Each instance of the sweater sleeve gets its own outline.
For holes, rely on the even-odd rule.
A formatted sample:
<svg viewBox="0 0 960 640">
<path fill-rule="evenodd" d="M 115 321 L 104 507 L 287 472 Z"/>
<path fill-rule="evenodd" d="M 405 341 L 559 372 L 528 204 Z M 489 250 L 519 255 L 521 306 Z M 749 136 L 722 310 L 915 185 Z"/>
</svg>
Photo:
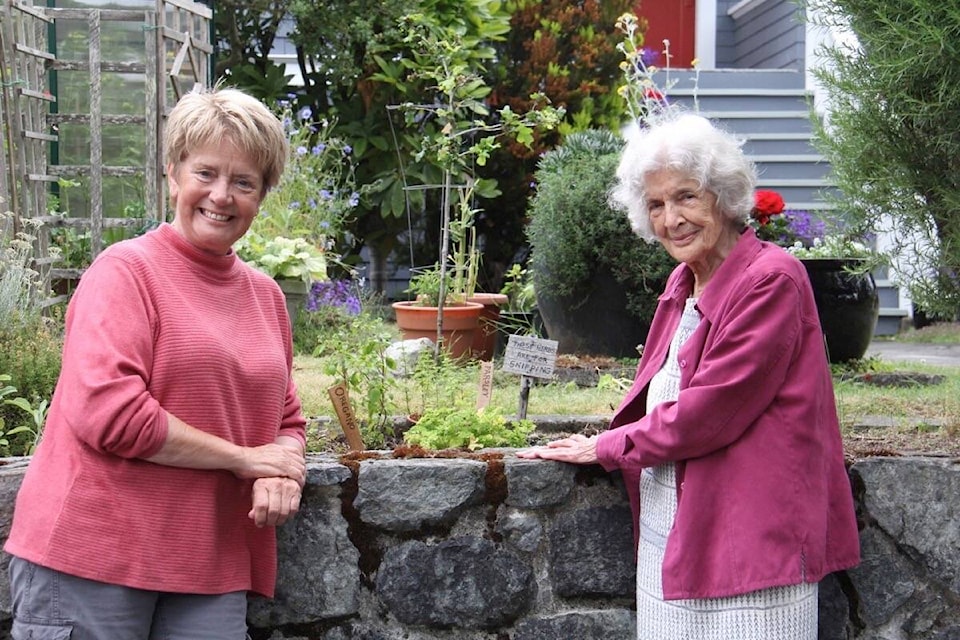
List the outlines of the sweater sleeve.
<svg viewBox="0 0 960 640">
<path fill-rule="evenodd" d="M 801 293 L 793 278 L 783 273 L 775 273 L 748 280 L 743 287 L 734 289 L 715 326 L 703 326 L 680 351 L 681 387 L 677 400 L 660 404 L 644 417 L 602 434 L 598 442 L 598 458 L 605 467 L 648 466 L 707 455 L 731 444 L 770 407 L 783 385 L 801 332 Z"/>
<path fill-rule="evenodd" d="M 71 302 L 67 315 L 61 374 L 57 389 L 61 406 L 70 408 L 66 421 L 79 439 L 96 451 L 128 458 L 146 458 L 156 453 L 164 443 L 167 433 L 167 415 L 147 390 L 153 360 L 155 335 L 158 329 L 151 304 L 143 285 L 125 262 L 108 256 L 102 256 L 84 274 Z"/>
</svg>

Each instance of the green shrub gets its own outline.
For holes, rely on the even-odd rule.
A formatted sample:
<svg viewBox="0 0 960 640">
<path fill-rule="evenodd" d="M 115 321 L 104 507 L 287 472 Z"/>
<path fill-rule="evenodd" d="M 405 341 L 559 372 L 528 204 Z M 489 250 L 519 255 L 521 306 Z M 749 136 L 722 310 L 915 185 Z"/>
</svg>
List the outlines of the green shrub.
<svg viewBox="0 0 960 640">
<path fill-rule="evenodd" d="M 60 372 L 62 343 L 61 332 L 56 322 L 39 316 L 32 316 L 16 322 L 0 326 L 0 372 L 10 374 L 10 385 L 16 388 L 18 396 L 23 398 L 33 406 L 50 401 Z M 8 430 L 18 426 L 34 426 L 33 417 L 15 405 L 0 405 L 0 417 Z"/>
<path fill-rule="evenodd" d="M 658 296 L 676 263 L 658 243 L 649 244 L 634 234 L 624 213 L 608 206 L 608 193 L 613 185 L 622 142 L 615 134 L 604 130 L 588 130 L 570 135 L 563 146 L 546 153 L 541 160 L 536 174 L 537 192 L 531 203 L 528 234 L 533 251 L 532 262 L 537 292 L 551 292 L 552 297 L 567 299 L 586 299 L 594 273 L 609 271 L 626 292 L 629 311 L 647 323 L 652 318 Z"/>
<path fill-rule="evenodd" d="M 886 230 L 884 251 L 894 257 L 898 282 L 909 289 L 911 300 L 930 312 L 953 318 L 960 309 L 960 227 L 957 223 L 960 209 L 960 190 L 956 158 L 960 157 L 960 138 L 957 134 L 957 115 L 960 111 L 960 15 L 956 2 L 937 0 L 813 0 L 810 14 L 828 27 L 839 26 L 855 37 L 856 46 L 850 46 L 850 38 L 839 39 L 820 51 L 827 58 L 815 72 L 825 94 L 826 117 L 818 119 L 815 144 L 832 166 L 832 178 L 842 194 L 835 203 L 837 210 L 855 230 Z"/>
<path fill-rule="evenodd" d="M 0 442 L 0 448 L 6 454 L 28 453 L 39 434 L 46 407 L 52 397 L 61 366 L 62 333 L 60 319 L 42 317 L 41 300 L 45 297 L 40 276 L 32 267 L 34 237 L 25 232 L 0 237 L 4 243 L 0 252 L 0 374 L 10 375 L 3 386 L 16 392 L 15 402 L 4 401 L 0 406 L 0 422 L 5 433 L 15 432 L 17 438 L 7 438 L 7 442 Z M 0 230 L 10 215 L 3 212 L 0 216 Z"/>
</svg>

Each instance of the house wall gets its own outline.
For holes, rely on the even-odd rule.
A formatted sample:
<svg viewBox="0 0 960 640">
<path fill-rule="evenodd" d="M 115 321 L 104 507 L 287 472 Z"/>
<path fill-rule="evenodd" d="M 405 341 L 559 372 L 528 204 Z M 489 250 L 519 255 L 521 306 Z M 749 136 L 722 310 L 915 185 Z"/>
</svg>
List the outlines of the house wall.
<svg viewBox="0 0 960 640">
<path fill-rule="evenodd" d="M 799 71 L 805 71 L 805 42 L 806 32 L 801 10 L 795 0 L 745 0 L 738 2 L 719 0 L 718 5 L 717 30 L 717 68 L 757 69 L 791 69 Z"/>
<path fill-rule="evenodd" d="M 715 68 L 733 68 L 736 55 L 735 22 L 729 14 L 730 8 L 737 4 L 737 0 L 717 0 L 716 5 L 716 61 Z"/>
</svg>

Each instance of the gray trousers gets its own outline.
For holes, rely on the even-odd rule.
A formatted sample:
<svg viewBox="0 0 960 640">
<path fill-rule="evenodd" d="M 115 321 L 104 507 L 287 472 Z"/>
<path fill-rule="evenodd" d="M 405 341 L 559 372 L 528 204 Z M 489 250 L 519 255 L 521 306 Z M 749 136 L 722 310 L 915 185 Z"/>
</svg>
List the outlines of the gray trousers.
<svg viewBox="0 0 960 640">
<path fill-rule="evenodd" d="M 246 592 L 236 592 L 219 595 L 182 594 L 142 590 L 84 579 L 43 567 L 13 556 L 9 568 L 13 614 L 12 639 L 20 640 L 246 640 Z"/>
</svg>

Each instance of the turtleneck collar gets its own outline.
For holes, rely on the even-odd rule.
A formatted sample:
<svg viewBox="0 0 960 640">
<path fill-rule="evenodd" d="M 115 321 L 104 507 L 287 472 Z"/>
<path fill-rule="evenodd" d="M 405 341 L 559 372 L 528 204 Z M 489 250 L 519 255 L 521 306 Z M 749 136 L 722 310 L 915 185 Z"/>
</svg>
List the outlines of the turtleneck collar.
<svg viewBox="0 0 960 640">
<path fill-rule="evenodd" d="M 199 249 L 187 241 L 171 224 L 164 222 L 154 231 L 162 244 L 186 260 L 194 264 L 202 272 L 216 278 L 225 278 L 234 275 L 241 267 L 242 263 L 232 248 L 228 254 L 220 256 L 210 254 Z"/>
</svg>

